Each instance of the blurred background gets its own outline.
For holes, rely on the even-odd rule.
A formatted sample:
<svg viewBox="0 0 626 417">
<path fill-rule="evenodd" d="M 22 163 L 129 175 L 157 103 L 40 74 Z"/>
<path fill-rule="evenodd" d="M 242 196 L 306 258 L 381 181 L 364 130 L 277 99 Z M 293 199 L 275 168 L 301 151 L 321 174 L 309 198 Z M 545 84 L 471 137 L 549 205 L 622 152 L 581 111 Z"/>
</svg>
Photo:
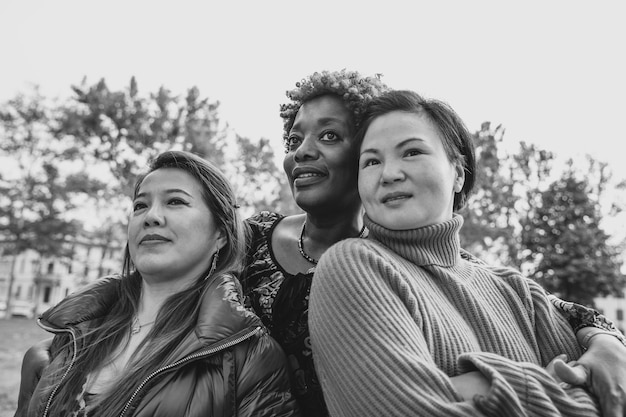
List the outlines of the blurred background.
<svg viewBox="0 0 626 417">
<path fill-rule="evenodd" d="M 463 246 L 485 260 L 519 268 L 559 297 L 597 307 L 624 331 L 625 325 L 626 167 L 623 154 L 626 81 L 624 2 L 530 1 L 515 5 L 494 1 L 386 2 L 342 1 L 154 1 L 5 0 L 0 3 L 0 37 L 3 41 L 0 71 L 0 370 L 0 417 L 12 416 L 16 405 L 21 358 L 28 345 L 47 336 L 34 322 L 37 315 L 85 283 L 120 270 L 132 184 L 147 162 L 160 151 L 173 148 L 194 151 L 219 164 L 236 186 L 243 217 L 265 208 L 286 213 L 297 212 L 282 172 L 282 123 L 277 110 L 297 81 L 316 71 L 348 69 L 370 75 L 379 74 L 390 87 L 409 89 L 451 104 L 475 135 L 480 167 L 478 186 L 464 214 Z"/>
</svg>

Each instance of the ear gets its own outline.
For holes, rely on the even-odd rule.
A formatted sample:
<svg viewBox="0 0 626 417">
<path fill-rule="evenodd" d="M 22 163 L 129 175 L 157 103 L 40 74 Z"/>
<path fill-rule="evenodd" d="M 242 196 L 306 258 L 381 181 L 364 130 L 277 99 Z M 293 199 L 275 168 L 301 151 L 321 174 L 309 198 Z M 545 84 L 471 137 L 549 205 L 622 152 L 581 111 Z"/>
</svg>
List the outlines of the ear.
<svg viewBox="0 0 626 417">
<path fill-rule="evenodd" d="M 461 163 L 462 162 L 456 162 L 455 167 L 456 177 L 454 183 L 454 192 L 457 193 L 461 192 L 463 188 L 465 180 L 465 170 Z"/>
<path fill-rule="evenodd" d="M 217 231 L 218 232 L 218 236 L 216 240 L 216 250 L 218 251 L 226 245 L 227 241 L 226 233 L 224 232 L 223 228 L 220 227 Z"/>
</svg>

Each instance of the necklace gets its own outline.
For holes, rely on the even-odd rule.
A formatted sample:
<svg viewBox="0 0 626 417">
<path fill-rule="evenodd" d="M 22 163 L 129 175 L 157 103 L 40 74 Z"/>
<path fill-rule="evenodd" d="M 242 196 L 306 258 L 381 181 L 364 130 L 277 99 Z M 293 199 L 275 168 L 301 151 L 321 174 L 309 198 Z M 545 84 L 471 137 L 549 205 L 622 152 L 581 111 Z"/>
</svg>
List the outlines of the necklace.
<svg viewBox="0 0 626 417">
<path fill-rule="evenodd" d="M 150 325 L 154 323 L 154 320 L 150 322 L 142 324 L 141 325 L 137 316 L 133 316 L 133 321 L 131 327 L 131 335 L 134 335 L 140 332 L 142 328 Z"/>
<path fill-rule="evenodd" d="M 299 251 L 302 257 L 312 264 L 317 265 L 318 262 L 319 261 L 309 255 L 304 251 L 303 244 L 303 238 L 305 230 L 306 223 L 306 219 L 305 219 L 302 226 L 300 235 L 298 241 L 298 245 Z M 367 235 L 365 226 L 363 226 L 358 236 L 359 238 L 363 238 Z"/>
</svg>

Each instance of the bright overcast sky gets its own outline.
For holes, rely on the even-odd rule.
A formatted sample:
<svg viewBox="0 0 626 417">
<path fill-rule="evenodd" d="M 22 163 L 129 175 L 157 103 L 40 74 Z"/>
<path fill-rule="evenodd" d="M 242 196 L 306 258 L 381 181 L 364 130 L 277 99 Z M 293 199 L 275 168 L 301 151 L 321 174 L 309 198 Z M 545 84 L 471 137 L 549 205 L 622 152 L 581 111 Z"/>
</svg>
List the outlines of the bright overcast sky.
<svg viewBox="0 0 626 417">
<path fill-rule="evenodd" d="M 626 6 L 623 0 L 577 1 L 527 1 L 514 3 L 501 1 L 321 1 L 225 1 L 55 0 L 1 0 L 0 5 L 0 101 L 4 101 L 36 84 L 49 96 L 70 96 L 70 85 L 79 83 L 85 76 L 90 85 L 104 77 L 111 89 L 125 88 L 134 74 L 143 93 L 153 92 L 162 85 L 181 95 L 189 86 L 199 86 L 202 95 L 221 102 L 220 115 L 237 133 L 252 138 L 267 137 L 280 150 L 282 125 L 278 115 L 278 105 L 284 101 L 284 91 L 305 75 L 324 69 L 354 69 L 367 74 L 382 73 L 387 84 L 395 88 L 407 88 L 445 101 L 454 107 L 474 132 L 484 120 L 507 127 L 507 140 L 535 142 L 565 157 L 588 153 L 609 163 L 615 173 L 626 179 L 624 150 L 626 107 Z"/>
</svg>

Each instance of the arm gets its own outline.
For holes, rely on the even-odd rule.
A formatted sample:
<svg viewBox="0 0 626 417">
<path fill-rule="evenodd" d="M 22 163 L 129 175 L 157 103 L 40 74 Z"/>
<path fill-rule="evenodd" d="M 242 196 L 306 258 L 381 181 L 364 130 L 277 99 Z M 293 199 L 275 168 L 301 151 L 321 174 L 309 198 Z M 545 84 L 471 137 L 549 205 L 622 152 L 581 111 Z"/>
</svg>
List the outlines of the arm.
<svg viewBox="0 0 626 417">
<path fill-rule="evenodd" d="M 463 392 L 457 390 L 453 381 L 436 366 L 417 319 L 410 315 L 408 305 L 412 303 L 407 283 L 400 277 L 394 277 L 394 268 L 374 254 L 352 241 L 345 241 L 327 251 L 318 264 L 312 288 L 309 320 L 316 365 L 331 414 L 339 416 L 383 415 L 394 416 L 417 415 L 441 416 L 504 415 L 538 415 L 538 407 L 543 409 L 543 415 L 596 415 L 596 409 L 590 397 L 580 389 L 568 393 L 540 366 L 528 363 L 518 363 L 494 354 L 479 352 L 464 354 L 458 359 L 461 373 L 480 372 L 489 383 L 488 395 L 474 397 L 470 402 L 465 401 Z"/>
<path fill-rule="evenodd" d="M 15 417 L 26 416 L 30 400 L 38 383 L 44 369 L 50 363 L 50 355 L 49 350 L 52 340 L 52 338 L 41 341 L 29 348 L 26 352 L 23 359 L 21 370 L 21 376 L 18 399 L 18 404 Z"/>
<path fill-rule="evenodd" d="M 580 335 L 578 340 L 582 342 L 589 328 L 598 328 L 606 331 L 610 333 L 622 343 L 626 348 L 626 337 L 615 327 L 614 323 L 594 309 L 578 304 L 562 300 L 551 294 L 547 294 L 548 298 L 555 308 L 559 310 L 567 319 L 576 333 L 584 332 L 581 337 Z M 588 346 L 582 346 L 586 349 Z"/>
<path fill-rule="evenodd" d="M 236 403 L 238 409 L 236 415 L 243 417 L 263 415 L 299 417 L 300 412 L 294 396 L 292 395 L 286 359 L 282 349 L 274 339 L 264 330 L 262 334 L 253 338 L 249 343 L 248 349 L 239 351 L 236 356 L 235 363 L 243 364 L 236 377 L 238 385 L 236 391 L 237 399 Z"/>
<path fill-rule="evenodd" d="M 595 310 L 578 304 L 563 301 L 552 295 L 548 295 L 552 304 L 566 316 L 572 326 L 577 332 L 577 338 L 580 344 L 585 350 L 582 356 L 568 365 L 563 361 L 559 361 L 555 368 L 556 375 L 565 382 L 574 385 L 587 386 L 598 397 L 604 417 L 622 417 L 626 411 L 626 338 L 616 328 L 612 322 Z"/>
</svg>

